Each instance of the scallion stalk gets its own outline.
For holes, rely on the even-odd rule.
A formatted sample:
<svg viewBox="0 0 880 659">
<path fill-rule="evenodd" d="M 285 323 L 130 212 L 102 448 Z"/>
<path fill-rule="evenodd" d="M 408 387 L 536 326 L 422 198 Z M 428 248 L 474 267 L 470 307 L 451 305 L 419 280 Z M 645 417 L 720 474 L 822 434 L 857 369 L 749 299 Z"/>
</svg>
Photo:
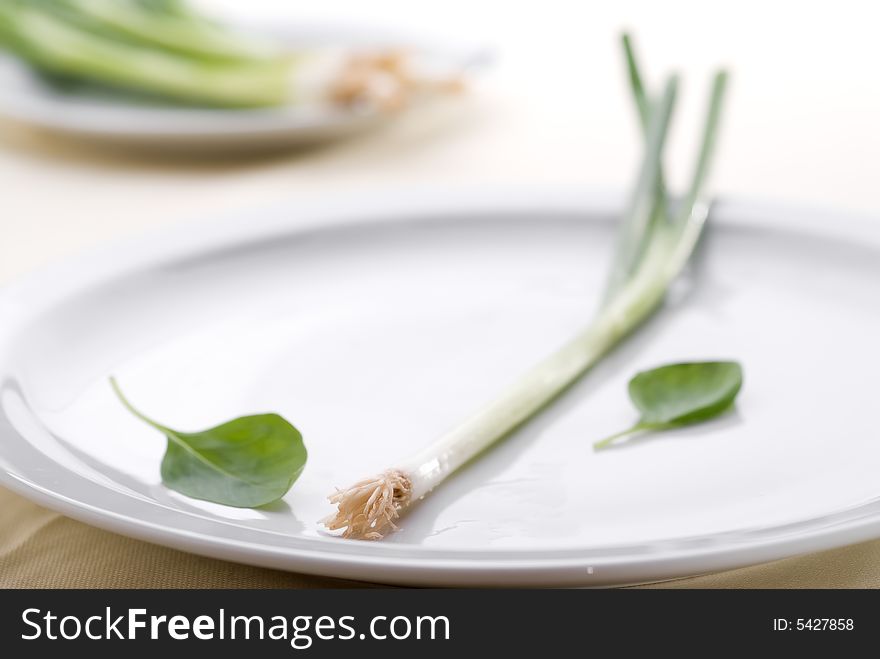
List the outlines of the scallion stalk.
<svg viewBox="0 0 880 659">
<path fill-rule="evenodd" d="M 416 454 L 385 471 L 330 496 L 338 511 L 323 521 L 330 530 L 343 530 L 343 538 L 378 540 L 396 528 L 395 522 L 412 504 L 425 496 L 463 465 L 515 430 L 556 398 L 650 316 L 661 305 L 670 284 L 682 271 L 698 242 L 708 214 L 708 205 L 702 197 L 715 144 L 727 75 L 720 71 L 714 78 L 701 145 L 691 183 L 673 218 L 666 220 L 666 197 L 662 180 L 661 159 L 675 99 L 677 78 L 669 78 L 662 96 L 653 107 L 644 102 L 645 152 L 634 189 L 622 223 L 621 239 L 609 281 L 609 294 L 590 325 L 512 384 L 493 401 Z M 625 44 L 637 103 L 639 98 L 640 79 L 628 40 Z"/>
<path fill-rule="evenodd" d="M 40 71 L 72 80 L 84 81 L 188 103 L 230 107 L 252 107 L 278 105 L 288 101 L 295 86 L 292 57 L 288 54 L 219 26 L 205 18 L 184 11 L 177 5 L 154 2 L 90 0 L 0 0 L 0 45 Z"/>
<path fill-rule="evenodd" d="M 422 71 L 410 55 L 395 48 L 360 48 L 326 45 L 293 51 L 275 42 L 230 29 L 193 10 L 182 0 L 0 0 L 0 48 L 9 51 L 50 80 L 78 84 L 164 101 L 209 107 L 242 108 L 294 105 L 361 107 L 390 111 L 405 107 L 410 101 L 453 92 L 462 87 L 458 75 L 445 76 L 422 66 Z"/>
<path fill-rule="evenodd" d="M 173 4 L 125 0 L 48 0 L 60 15 L 64 13 L 84 27 L 96 33 L 121 40 L 209 61 L 249 63 L 264 62 L 278 57 L 279 49 L 270 42 L 226 27 L 204 17 L 180 3 Z M 46 4 L 47 0 L 36 0 L 37 4 Z"/>
</svg>

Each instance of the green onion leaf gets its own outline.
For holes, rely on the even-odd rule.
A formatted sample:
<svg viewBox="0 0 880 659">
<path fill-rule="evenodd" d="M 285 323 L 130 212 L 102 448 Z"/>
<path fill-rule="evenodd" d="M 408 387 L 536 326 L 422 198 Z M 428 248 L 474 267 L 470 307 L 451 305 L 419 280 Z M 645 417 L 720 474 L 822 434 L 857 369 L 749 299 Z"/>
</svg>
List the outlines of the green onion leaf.
<svg viewBox="0 0 880 659">
<path fill-rule="evenodd" d="M 610 273 L 606 291 L 606 302 L 614 297 L 629 280 L 637 269 L 643 258 L 646 244 L 653 233 L 651 226 L 657 204 L 656 191 L 661 184 L 662 168 L 662 155 L 676 97 L 678 82 L 677 76 L 671 76 L 666 83 L 664 91 L 655 111 L 651 113 L 646 135 L 645 152 L 638 178 L 621 226 L 616 256 Z"/>
<path fill-rule="evenodd" d="M 133 0 L 0 0 L 0 47 L 15 54 L 39 73 L 126 92 L 132 92 L 180 103 L 224 107 L 255 107 L 279 105 L 290 100 L 293 59 L 273 46 L 241 35 L 194 13 L 184 12 L 177 3 L 146 3 Z"/>
</svg>

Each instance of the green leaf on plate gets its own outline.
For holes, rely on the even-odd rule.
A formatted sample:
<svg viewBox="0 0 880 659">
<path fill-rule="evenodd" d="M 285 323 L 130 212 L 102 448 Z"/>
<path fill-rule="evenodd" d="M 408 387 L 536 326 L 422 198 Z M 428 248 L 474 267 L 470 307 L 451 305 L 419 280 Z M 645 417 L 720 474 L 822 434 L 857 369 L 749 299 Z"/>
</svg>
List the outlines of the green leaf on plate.
<svg viewBox="0 0 880 659">
<path fill-rule="evenodd" d="M 605 448 L 621 437 L 642 431 L 663 430 L 698 423 L 715 417 L 730 409 L 741 387 L 743 375 L 741 365 L 732 361 L 714 361 L 672 364 L 639 373 L 629 381 L 629 396 L 641 414 L 640 420 L 631 428 L 606 438 L 594 444 L 595 449 Z"/>
<path fill-rule="evenodd" d="M 124 406 L 134 415 L 166 436 L 167 448 L 161 466 L 162 481 L 167 487 L 190 497 L 236 507 L 255 507 L 269 504 L 283 497 L 303 471 L 307 458 L 307 453 L 300 432 L 282 417 L 272 413 L 241 417 L 201 432 L 187 433 L 173 430 L 150 419 L 133 407 L 122 393 L 115 379 L 110 378 L 111 385 Z"/>
</svg>

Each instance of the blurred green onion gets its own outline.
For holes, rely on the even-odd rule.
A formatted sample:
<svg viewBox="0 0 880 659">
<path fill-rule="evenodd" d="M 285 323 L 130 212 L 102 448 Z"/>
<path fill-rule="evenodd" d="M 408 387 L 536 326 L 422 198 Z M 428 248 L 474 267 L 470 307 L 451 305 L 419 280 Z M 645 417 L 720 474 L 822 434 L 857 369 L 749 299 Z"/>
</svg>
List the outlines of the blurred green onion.
<svg viewBox="0 0 880 659">
<path fill-rule="evenodd" d="M 10 51 L 42 73 L 161 97 L 179 102 L 214 106 L 251 107 L 279 105 L 289 100 L 293 59 L 269 42 L 240 34 L 194 12 L 178 0 L 0 0 L 0 47 Z"/>
</svg>

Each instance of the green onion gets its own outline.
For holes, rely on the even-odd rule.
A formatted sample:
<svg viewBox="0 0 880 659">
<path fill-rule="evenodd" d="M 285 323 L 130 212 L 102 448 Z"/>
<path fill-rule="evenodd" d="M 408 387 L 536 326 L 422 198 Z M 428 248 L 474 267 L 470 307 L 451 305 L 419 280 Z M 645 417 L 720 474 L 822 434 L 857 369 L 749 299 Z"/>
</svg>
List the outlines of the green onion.
<svg viewBox="0 0 880 659">
<path fill-rule="evenodd" d="M 259 39 L 233 31 L 189 10 L 183 3 L 158 3 L 141 0 L 52 0 L 50 4 L 56 7 L 59 14 L 77 22 L 95 33 L 147 46 L 161 48 L 184 55 L 209 60 L 249 62 L 271 59 L 278 56 L 278 49 L 271 44 Z M 37 0 L 45 4 L 47 0 Z"/>
<path fill-rule="evenodd" d="M 236 108 L 275 106 L 290 104 L 348 107 L 357 106 L 390 112 L 406 106 L 411 100 L 452 93 L 461 88 L 459 76 L 439 73 L 396 48 L 338 48 L 329 43 L 291 53 L 273 43 L 234 31 L 191 10 L 183 0 L 0 0 L 0 45 L 52 81 L 74 90 L 81 85 L 102 88 L 184 104 Z"/>
<path fill-rule="evenodd" d="M 343 530 L 343 537 L 359 539 L 380 539 L 396 527 L 395 522 L 412 504 L 425 496 L 463 465 L 506 436 L 543 409 L 649 317 L 661 305 L 670 284 L 684 268 L 698 242 L 707 217 L 708 204 L 703 195 L 709 166 L 714 150 L 727 77 L 723 71 L 714 77 L 700 151 L 689 189 L 677 207 L 677 211 L 668 221 L 661 165 L 662 155 L 676 96 L 677 78 L 668 78 L 661 98 L 650 104 L 644 94 L 628 38 L 625 43 L 633 88 L 645 130 L 645 153 L 621 227 L 621 235 L 605 298 L 592 323 L 568 342 L 514 382 L 494 400 L 422 450 L 381 473 L 361 481 L 330 496 L 338 511 L 323 521 L 329 530 Z"/>
<path fill-rule="evenodd" d="M 182 3 L 152 0 L 0 0 L 0 46 L 12 52 L 38 70 L 49 74 L 157 96 L 186 103 L 239 107 L 279 105 L 289 99 L 291 88 L 292 58 L 269 44 L 238 34 L 189 11 Z"/>
</svg>

